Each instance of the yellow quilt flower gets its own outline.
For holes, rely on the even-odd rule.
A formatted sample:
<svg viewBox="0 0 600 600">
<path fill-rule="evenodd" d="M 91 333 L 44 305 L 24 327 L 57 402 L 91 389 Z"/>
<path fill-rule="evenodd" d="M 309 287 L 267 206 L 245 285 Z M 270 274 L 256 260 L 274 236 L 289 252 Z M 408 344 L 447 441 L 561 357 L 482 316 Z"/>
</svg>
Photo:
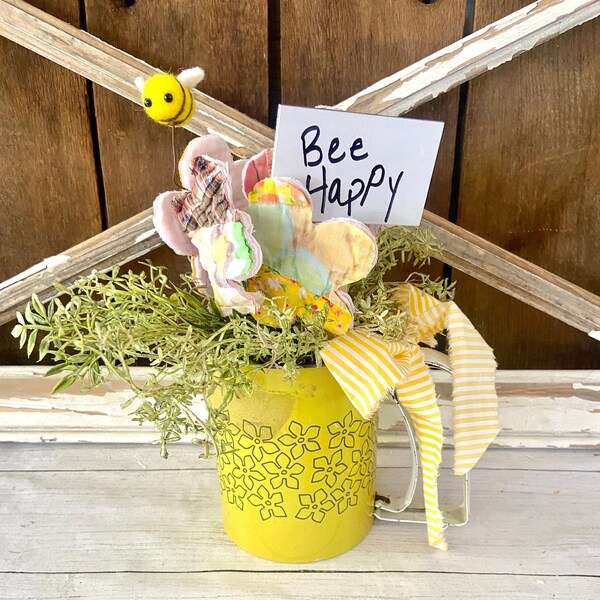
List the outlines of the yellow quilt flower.
<svg viewBox="0 0 600 600">
<path fill-rule="evenodd" d="M 280 309 L 293 308 L 295 316 L 304 320 L 312 321 L 317 313 L 326 316 L 324 329 L 334 335 L 341 335 L 348 331 L 353 321 L 352 313 L 336 293 L 332 293 L 327 296 L 321 296 L 306 289 L 296 281 L 282 275 L 263 265 L 256 276 L 247 281 L 247 292 L 260 292 Z M 264 324 L 276 326 L 276 320 L 268 315 L 267 302 L 254 312 L 254 317 Z"/>
</svg>

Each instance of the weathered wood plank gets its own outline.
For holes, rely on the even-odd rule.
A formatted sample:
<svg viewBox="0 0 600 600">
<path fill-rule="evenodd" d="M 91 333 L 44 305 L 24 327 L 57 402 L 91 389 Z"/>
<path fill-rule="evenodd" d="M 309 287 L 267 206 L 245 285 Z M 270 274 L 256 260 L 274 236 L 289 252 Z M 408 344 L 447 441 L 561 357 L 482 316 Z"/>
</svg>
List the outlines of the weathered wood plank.
<svg viewBox="0 0 600 600">
<path fill-rule="evenodd" d="M 267 600 L 306 599 L 342 600 L 371 598 L 381 600 L 402 598 L 439 599 L 441 589 L 445 600 L 469 600 L 473 599 L 500 600 L 538 600 L 543 597 L 557 600 L 588 599 L 596 598 L 600 593 L 600 583 L 592 577 L 575 577 L 441 574 L 400 571 L 380 573 L 376 575 L 361 573 L 278 573 L 234 572 L 230 571 L 206 572 L 201 570 L 193 573 L 83 573 L 75 575 L 59 574 L 0 574 L 0 593 L 5 600 L 65 600 L 73 598 L 93 600 L 163 600 L 167 598 L 206 600 L 242 598 Z"/>
<path fill-rule="evenodd" d="M 0 254 L 0 281 L 7 279 L 46 257 L 84 240 L 101 231 L 100 203 L 94 174 L 95 168 L 87 103 L 86 82 L 74 74 L 51 63 L 6 39 L 0 39 L 0 71 L 2 78 L 0 89 L 0 137 L 3 141 L 0 156 L 0 236 L 2 243 Z M 33 0 L 32 4 L 73 25 L 78 25 L 80 16 L 78 0 Z M 15 346 L 10 333 L 12 325 L 0 327 L 0 363 L 23 362 L 23 356 Z"/>
<path fill-rule="evenodd" d="M 92 472 L 0 473 L 0 529 L 4 534 L 0 552 L 0 571 L 62 573 L 142 571 L 147 572 L 181 572 L 230 569 L 266 571 L 300 571 L 307 566 L 270 563 L 255 558 L 234 547 L 221 528 L 218 485 L 215 471 L 100 471 Z M 440 553 L 428 547 L 423 526 L 376 523 L 368 537 L 355 549 L 335 559 L 310 566 L 320 571 L 386 571 L 537 575 L 541 576 L 600 575 L 600 548 L 597 543 L 600 527 L 597 505 L 600 492 L 600 473 L 496 470 L 475 470 L 472 480 L 472 519 L 466 527 L 448 529 L 449 553 Z M 377 489 L 387 491 L 399 488 L 406 469 L 379 469 Z M 441 498 L 456 498 L 461 479 L 442 472 Z M 91 469 L 103 462 L 96 453 L 90 461 Z"/>
<path fill-rule="evenodd" d="M 396 116 L 412 109 L 455 87 L 503 64 L 534 47 L 600 15 L 600 2 L 596 0 L 538 0 L 503 18 L 483 27 L 469 36 L 378 82 L 334 106 L 333 108 L 355 112 L 375 113 Z"/>
<path fill-rule="evenodd" d="M 122 222 L 78 244 L 58 255 L 46 258 L 15 277 L 0 284 L 0 323 L 6 322 L 14 318 L 15 311 L 23 306 L 35 291 L 43 301 L 58 295 L 53 282 L 59 281 L 68 286 L 82 275 L 88 274 L 94 269 L 101 271 L 108 270 L 116 264 L 121 264 L 144 255 L 149 251 L 159 247 L 163 244 L 152 224 L 152 208 Z"/>
<path fill-rule="evenodd" d="M 133 423 L 120 404 L 132 395 L 121 381 L 114 381 L 101 388 L 82 394 L 76 387 L 51 396 L 51 390 L 59 376 L 43 378 L 45 367 L 2 367 L 0 371 L 0 441 L 47 442 L 150 443 L 157 440 L 157 433 L 151 425 L 141 427 Z M 500 402 L 500 411 L 503 428 L 495 444 L 504 447 L 600 447 L 600 371 L 498 371 L 497 385 Z M 380 410 L 380 443 L 396 445 L 406 443 L 397 409 L 393 404 L 384 404 Z M 434 377 L 439 395 L 447 444 L 452 442 L 451 380 L 449 375 L 436 371 Z M 148 370 L 140 367 L 137 371 L 141 381 Z"/>
<path fill-rule="evenodd" d="M 600 209 L 598 201 L 600 194 L 600 127 L 598 98 L 600 93 L 600 21 L 596 20 L 564 34 L 558 39 L 530 52 L 502 68 L 474 80 L 469 87 L 457 223 L 464 228 L 595 293 L 600 293 Z M 457 274 L 457 300 L 495 350 L 501 368 L 600 368 L 600 350 L 593 340 L 469 278 Z M 479 3 L 475 16 L 475 26 L 479 27 L 513 10 L 522 3 L 518 0 Z M 509 318 L 489 318 L 506 314 Z"/>
<path fill-rule="evenodd" d="M 441 50 L 410 67 L 379 82 L 337 105 L 338 109 L 381 114 L 402 114 L 485 71 L 495 68 L 519 54 L 599 15 L 600 4 L 599 0 L 538 0 L 509 16 Z M 109 49 L 100 41 L 82 32 L 64 31 L 60 22 L 39 11 L 30 8 L 21 0 L 3 0 L 0 4 L 0 33 L 133 101 L 138 102 L 138 93 L 132 82 L 141 70 L 148 75 L 155 73 L 155 69 L 114 48 Z M 244 116 L 200 92 L 194 92 L 204 99 L 204 106 L 186 128 L 197 133 L 206 133 L 206 126 L 215 126 L 226 135 L 226 129 L 231 135 L 230 142 L 243 152 L 243 146 L 254 147 L 253 135 L 246 139 L 247 130 L 232 125 L 231 117 L 238 120 Z M 421 95 L 404 106 L 398 106 L 398 100 L 409 95 Z M 93 58 L 89 55 L 89 48 L 95 48 L 97 54 Z M 263 140 L 262 148 L 270 141 Z M 35 30 L 36 36 L 27 35 Z"/>
<path fill-rule="evenodd" d="M 580 287 L 539 266 L 528 261 L 463 228 L 453 224 L 425 210 L 421 224 L 422 228 L 429 229 L 437 238 L 444 248 L 443 255 L 444 262 L 488 285 L 585 333 L 595 340 L 600 340 L 600 297 L 587 290 Z M 495 211 L 489 218 L 487 229 L 491 230 L 496 226 Z M 470 306 L 475 307 L 481 298 L 475 291 Z M 495 321 L 501 327 L 505 320 L 500 318 Z M 464 197 L 463 204 L 470 202 L 470 198 Z M 511 367 L 520 367 L 519 363 L 512 363 Z M 497 169 L 497 160 L 493 162 Z M 495 203 L 486 202 L 490 206 Z M 472 210 L 480 210 L 474 206 Z M 488 318 L 491 313 L 486 312 Z"/>
<path fill-rule="evenodd" d="M 1 0 L 0 5 L 0 33 L 90 78 L 94 81 L 131 99 L 135 98 L 132 82 L 135 74 L 153 74 L 156 70 L 91 36 L 27 7 L 21 0 Z M 596 338 L 600 338 L 600 299 L 557 278 L 547 282 L 544 272 L 532 268 L 532 275 L 539 277 L 539 284 L 535 289 L 522 292 L 523 281 L 518 277 L 505 285 L 506 291 L 532 300 L 538 308 Z M 197 112 L 188 129 L 197 132 L 212 131 L 220 133 L 232 144 L 239 155 L 246 155 L 271 143 L 272 131 L 205 95 L 195 92 L 203 105 Z M 513 256 L 500 253 L 495 247 L 480 246 L 476 237 L 456 248 L 460 257 L 455 266 L 460 269 L 467 263 L 470 273 L 487 281 L 498 277 L 503 278 L 506 271 L 511 272 Z M 47 272 L 33 288 L 25 277 L 0 291 L 0 322 L 10 319 L 15 310 L 24 304 L 33 291 L 39 291 L 46 297 L 52 293 L 51 283 L 62 276 L 63 270 L 74 270 L 68 259 L 62 266 Z M 452 243 L 453 236 L 462 237 L 462 231 L 425 210 L 424 224 L 432 223 L 432 227 L 448 229 L 447 243 Z M 487 268 L 483 266 L 487 258 L 493 258 L 494 252 L 501 255 L 494 260 L 501 263 L 501 272 L 489 276 Z M 140 233 L 140 239 L 146 242 L 155 235 L 150 223 L 141 224 L 146 233 Z M 537 8 L 544 6 L 566 9 L 561 0 L 547 0 L 536 4 Z M 560 299 L 551 301 L 549 306 L 539 298 L 553 297 L 557 285 L 564 289 Z M 600 0 L 588 0 L 585 6 L 600 10 Z M 524 31 L 523 22 L 518 18 L 512 34 Z M 573 27 L 576 23 L 567 19 L 563 22 Z M 526 264 L 518 263 L 518 269 L 527 268 Z M 451 255 L 444 260 L 453 265 Z M 137 248 L 133 247 L 131 255 L 136 256 Z M 85 261 L 80 261 L 77 266 L 81 269 Z M 83 272 L 93 267 L 93 261 Z M 451 253 L 454 247 L 450 246 L 446 249 Z M 554 31 L 557 36 L 561 30 Z"/>
<path fill-rule="evenodd" d="M 31 471 L 144 471 L 215 470 L 215 460 L 201 457 L 203 449 L 194 444 L 179 443 L 170 445 L 168 461 L 160 457 L 160 446 L 148 444 L 96 444 L 92 446 L 80 444 L 27 444 L 1 443 L 0 448 L 0 472 Z M 523 470 L 546 471 L 568 471 L 572 473 L 582 471 L 600 472 L 600 452 L 583 449 L 572 450 L 560 449 L 527 449 L 489 448 L 477 464 L 475 473 L 484 470 Z M 377 454 L 378 468 L 410 469 L 411 454 L 409 448 L 395 447 L 378 447 Z M 451 449 L 444 449 L 441 470 L 452 470 L 453 458 Z"/>
<path fill-rule="evenodd" d="M 444 246 L 443 257 L 444 262 L 586 333 L 595 339 L 600 339 L 600 297 L 593 294 L 449 222 L 426 210 L 420 226 L 432 231 Z M 147 210 L 97 235 L 57 256 L 45 260 L 16 277 L 0 285 L 0 324 L 12 319 L 16 310 L 22 310 L 34 291 L 45 301 L 57 294 L 53 286 L 55 280 L 67 285 L 93 269 L 106 270 L 116 264 L 123 264 L 161 246 L 162 242 L 152 224 L 152 209 Z"/>
<path fill-rule="evenodd" d="M 90 34 L 62 22 L 20 0 L 1 0 L 0 5 L 0 34 L 49 59 L 136 103 L 140 104 L 139 91 L 134 84 L 135 77 L 153 75 L 160 70 L 102 41 Z M 185 128 L 199 135 L 218 131 L 240 156 L 248 156 L 272 144 L 272 134 L 268 128 L 221 102 L 195 89 L 194 97 L 198 104 L 196 113 Z M 175 44 L 180 45 L 176 40 L 171 41 Z"/>
</svg>

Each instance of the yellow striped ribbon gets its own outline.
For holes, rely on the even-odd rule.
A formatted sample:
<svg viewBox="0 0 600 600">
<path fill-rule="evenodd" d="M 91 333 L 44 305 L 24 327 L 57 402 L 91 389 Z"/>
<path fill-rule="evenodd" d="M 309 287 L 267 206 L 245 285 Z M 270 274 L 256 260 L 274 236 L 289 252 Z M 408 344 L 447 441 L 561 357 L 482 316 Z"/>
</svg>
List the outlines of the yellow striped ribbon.
<svg viewBox="0 0 600 600">
<path fill-rule="evenodd" d="M 418 342 L 435 345 L 434 335 L 446 328 L 449 342 L 449 358 L 453 373 L 453 398 L 455 451 L 454 472 L 458 475 L 465 474 L 475 465 L 499 431 L 498 405 L 495 387 L 495 360 L 491 349 L 454 302 L 441 302 L 408 283 L 398 294 L 396 299 L 401 309 L 406 311 L 417 327 L 418 337 L 413 344 L 385 343 L 380 336 L 358 330 L 354 330 L 333 339 L 321 353 L 323 360 L 352 403 L 364 418 L 370 418 L 377 409 L 381 399 L 395 389 L 397 397 L 409 414 L 414 425 L 419 445 L 423 475 L 423 487 L 430 546 L 446 550 L 447 546 L 443 536 L 444 525 L 438 504 L 437 479 L 443 440 L 443 432 L 440 411 L 431 377 Z"/>
</svg>

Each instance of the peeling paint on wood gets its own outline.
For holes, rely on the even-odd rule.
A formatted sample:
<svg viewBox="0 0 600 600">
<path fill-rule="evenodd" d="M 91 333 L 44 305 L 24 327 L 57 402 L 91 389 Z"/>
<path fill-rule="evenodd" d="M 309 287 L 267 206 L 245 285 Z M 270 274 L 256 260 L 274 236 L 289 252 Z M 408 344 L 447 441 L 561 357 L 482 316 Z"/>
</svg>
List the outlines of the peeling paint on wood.
<svg viewBox="0 0 600 600">
<path fill-rule="evenodd" d="M 576 390 L 590 390 L 594 392 L 600 392 L 600 386 L 597 386 L 585 385 L 581 383 L 577 382 L 572 384 L 573 389 Z M 600 401 L 600 397 L 598 394 L 594 394 L 595 398 L 593 398 L 597 401 Z"/>
<path fill-rule="evenodd" d="M 24 271 L 0 283 L 0 290 L 11 286 L 18 282 L 28 278 L 33 275 L 40 272 L 57 266 L 69 261 L 71 257 L 65 254 L 61 254 L 55 256 L 49 257 L 30 267 Z"/>
<path fill-rule="evenodd" d="M 50 392 L 58 377 L 43 378 L 45 367 L 0 367 L 0 441 L 22 441 L 33 442 L 53 440 L 57 442 L 156 442 L 158 435 L 152 425 L 137 426 L 120 405 L 132 395 L 127 386 L 118 380 L 85 394 L 75 387 L 52 396 Z M 600 446 L 600 371 L 499 371 L 497 377 L 501 421 L 503 428 L 494 445 L 507 448 L 579 447 L 592 448 Z M 382 445 L 401 445 L 406 443 L 397 408 L 391 404 L 384 404 L 380 410 L 379 439 Z M 441 406 L 446 442 L 452 444 L 451 377 L 445 373 L 433 371 Z M 150 369 L 137 368 L 135 378 L 142 381 Z"/>
<path fill-rule="evenodd" d="M 539 0 L 487 26 L 465 38 L 382 80 L 336 105 L 333 109 L 398 116 L 487 71 L 494 69 L 519 55 L 573 27 L 579 25 L 600 15 L 600 4 L 595 0 Z"/>
</svg>

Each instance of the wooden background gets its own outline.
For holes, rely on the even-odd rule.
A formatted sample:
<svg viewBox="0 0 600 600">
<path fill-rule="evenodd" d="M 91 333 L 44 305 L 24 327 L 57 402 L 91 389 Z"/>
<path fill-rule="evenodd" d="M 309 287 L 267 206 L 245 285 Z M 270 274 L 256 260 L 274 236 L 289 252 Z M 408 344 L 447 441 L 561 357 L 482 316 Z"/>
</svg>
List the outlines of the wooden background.
<svg viewBox="0 0 600 600">
<path fill-rule="evenodd" d="M 573 30 L 413 112 L 410 116 L 445 121 L 446 125 L 427 208 L 593 292 L 600 293 L 600 20 Z M 208 72 L 201 90 L 272 126 L 278 102 L 301 105 L 333 104 L 381 78 L 523 6 L 528 0 L 315 0 L 47 0 L 31 0 L 32 4 L 162 69 L 174 71 L 198 64 Z M 0 38 L 0 107 L 0 185 L 1 233 L 0 281 L 150 206 L 156 194 L 172 188 L 171 132 L 148 121 L 140 108 L 6 40 Z M 495 349 L 501 369 L 600 369 L 600 346 L 587 336 L 448 267 L 443 272 L 458 280 L 457 301 Z M 27 362 L 9 335 L 10 325 L 0 328 L 0 365 Z M 169 264 L 173 272 L 186 266 L 166 248 L 151 254 L 153 262 Z M 181 151 L 192 134 L 177 130 L 176 146 Z"/>
</svg>

